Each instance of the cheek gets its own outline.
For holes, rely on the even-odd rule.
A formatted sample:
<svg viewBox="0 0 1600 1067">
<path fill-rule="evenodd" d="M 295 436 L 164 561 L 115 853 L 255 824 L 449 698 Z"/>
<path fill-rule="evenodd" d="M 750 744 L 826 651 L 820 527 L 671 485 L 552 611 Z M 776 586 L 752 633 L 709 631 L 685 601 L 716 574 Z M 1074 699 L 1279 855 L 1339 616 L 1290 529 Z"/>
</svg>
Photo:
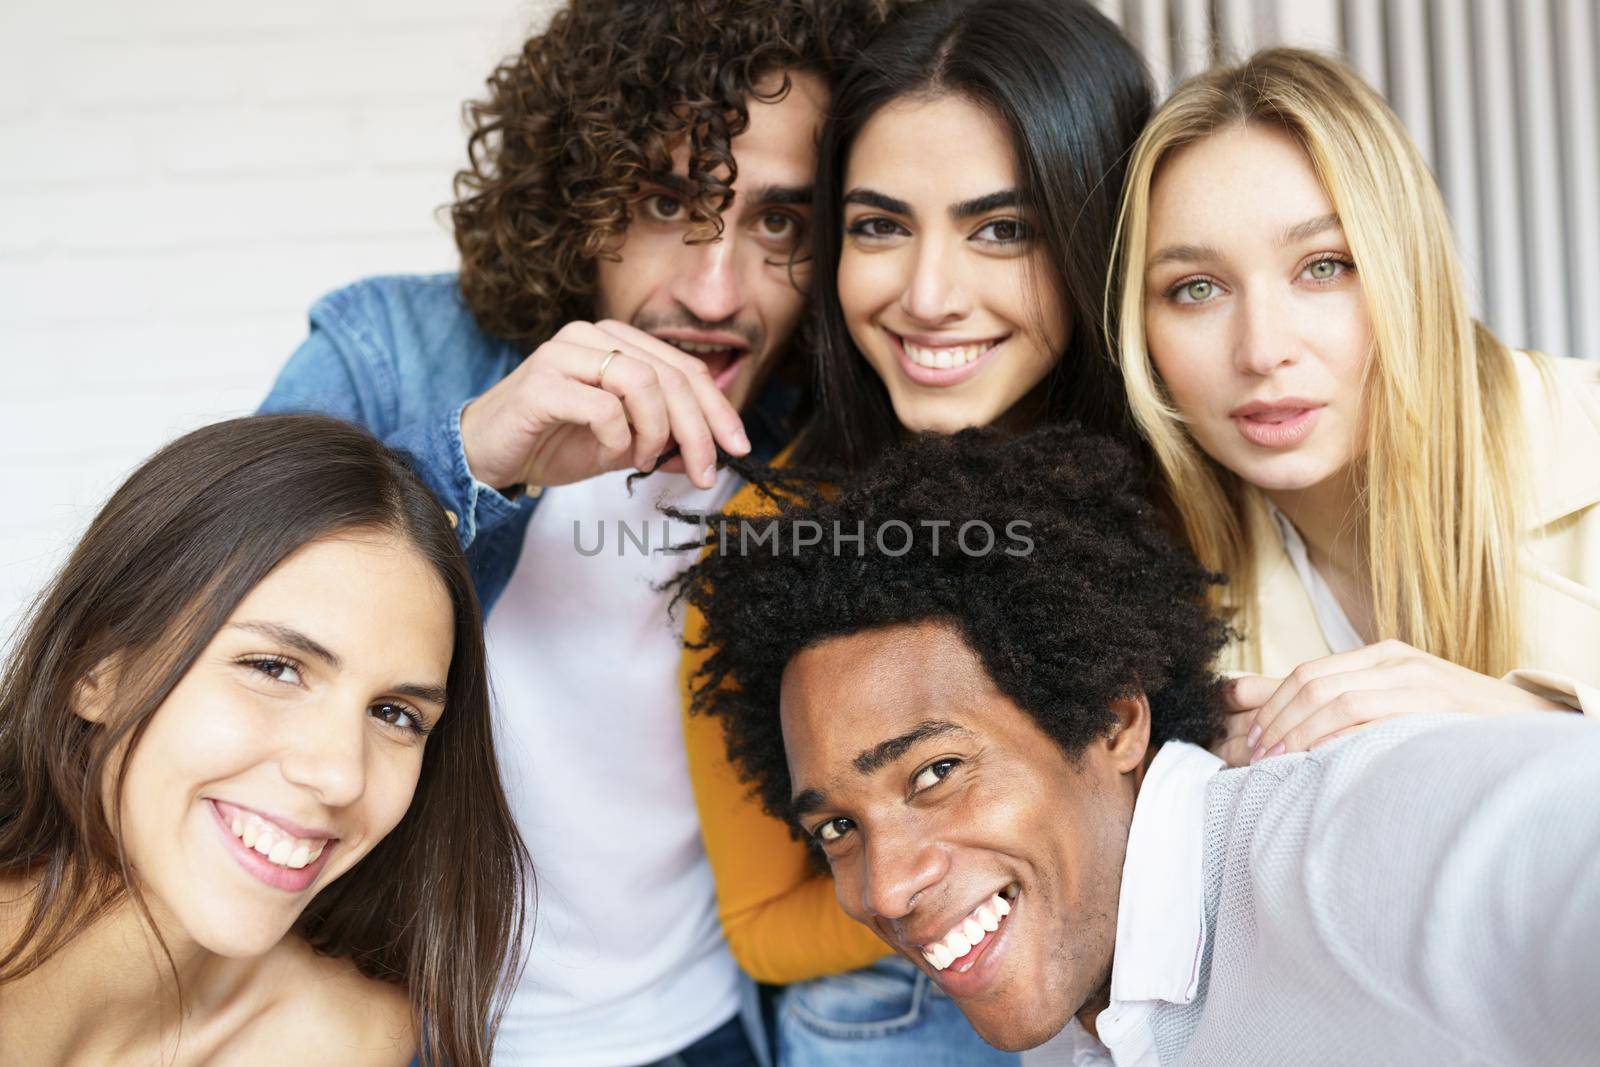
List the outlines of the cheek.
<svg viewBox="0 0 1600 1067">
<path fill-rule="evenodd" d="M 366 821 L 373 843 L 389 833 L 402 821 L 414 797 L 421 770 L 423 755 L 421 749 L 387 746 L 393 751 L 378 751 L 368 772 L 368 788 L 363 797 Z"/>
<path fill-rule="evenodd" d="M 869 318 L 900 297 L 903 287 L 892 254 L 882 253 L 871 255 L 854 252 L 847 248 L 841 255 L 837 276 L 837 291 L 844 316 L 853 333 L 866 326 Z"/>
<path fill-rule="evenodd" d="M 796 327 L 805 308 L 808 273 L 803 270 L 790 271 L 788 266 L 771 253 L 756 246 L 745 274 L 753 281 L 744 291 L 756 294 L 755 305 L 770 349 L 787 339 Z"/>
<path fill-rule="evenodd" d="M 1207 402 L 1227 381 L 1227 352 L 1209 336 L 1211 324 L 1186 321 L 1187 317 L 1159 311 L 1146 314 L 1146 343 L 1153 369 L 1173 401 L 1186 414 L 1203 415 L 1209 406 Z"/>
<path fill-rule="evenodd" d="M 616 251 L 616 259 L 607 257 L 596 260 L 596 284 L 594 302 L 596 318 L 608 318 L 630 323 L 666 289 L 677 267 L 675 253 L 684 247 L 678 236 L 657 234 L 636 227 L 630 229 L 624 242 Z"/>
</svg>

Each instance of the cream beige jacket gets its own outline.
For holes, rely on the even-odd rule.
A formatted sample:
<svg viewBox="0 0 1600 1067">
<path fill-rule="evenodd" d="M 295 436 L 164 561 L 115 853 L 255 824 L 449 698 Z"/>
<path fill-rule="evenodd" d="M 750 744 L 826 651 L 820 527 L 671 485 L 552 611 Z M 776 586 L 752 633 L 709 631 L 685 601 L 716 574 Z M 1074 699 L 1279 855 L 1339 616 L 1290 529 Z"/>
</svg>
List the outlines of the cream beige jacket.
<svg viewBox="0 0 1600 1067">
<path fill-rule="evenodd" d="M 1521 553 L 1523 633 L 1519 668 L 1506 677 L 1510 682 L 1593 715 L 1600 715 L 1600 362 L 1516 354 L 1531 467 L 1532 511 Z M 1248 524 L 1257 555 L 1257 633 L 1225 652 L 1225 667 L 1281 677 L 1303 662 L 1330 655 L 1308 593 L 1288 557 L 1265 506 L 1254 508 Z"/>
</svg>

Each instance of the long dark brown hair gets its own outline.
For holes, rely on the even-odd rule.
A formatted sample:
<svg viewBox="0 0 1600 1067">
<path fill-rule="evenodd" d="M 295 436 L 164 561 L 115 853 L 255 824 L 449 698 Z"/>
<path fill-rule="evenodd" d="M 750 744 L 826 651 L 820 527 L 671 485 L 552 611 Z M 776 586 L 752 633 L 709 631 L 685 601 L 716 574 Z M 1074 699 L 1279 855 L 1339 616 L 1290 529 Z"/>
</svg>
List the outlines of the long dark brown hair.
<svg viewBox="0 0 1600 1067">
<path fill-rule="evenodd" d="M 817 319 L 814 416 L 796 448 L 798 462 L 860 469 L 903 434 L 884 385 L 857 349 L 845 322 L 836 277 L 843 244 L 843 181 L 854 142 L 873 115 L 898 99 L 952 93 L 989 109 L 1006 129 L 1017 162 L 1019 191 L 1047 255 L 1043 284 L 1053 286 L 1073 319 L 1067 346 L 1045 380 L 1043 422 L 1073 421 L 1139 449 L 1104 325 L 1104 298 L 1120 194 L 1129 154 L 1152 108 L 1151 81 L 1141 58 L 1119 29 L 1085 0 L 930 0 L 912 7 L 873 37 L 839 81 L 821 139 L 814 196 L 812 293 Z"/>
<path fill-rule="evenodd" d="M 464 557 L 444 511 L 399 458 L 358 428 L 318 415 L 273 415 L 231 420 L 190 433 L 155 453 L 112 495 L 53 582 L 41 594 L 16 640 L 0 686 L 0 874 L 29 878 L 36 886 L 17 942 L 0 946 L 0 984 L 25 976 L 65 947 L 86 922 L 128 901 L 151 918 L 130 871 L 116 821 L 129 756 L 164 701 L 243 598 L 281 562 L 308 543 L 347 531 L 390 531 L 415 547 L 443 582 L 454 609 L 454 647 L 447 680 L 447 712 L 429 736 L 413 801 L 401 823 L 352 869 L 316 895 L 295 929 L 317 952 L 352 960 L 363 973 L 407 988 L 425 1062 L 484 1066 L 520 947 L 532 868 L 506 803 L 493 750 L 481 615 Z M 115 710 L 98 724 L 74 714 L 74 689 L 113 654 L 119 664 L 149 664 L 138 677 L 118 671 Z M 115 803 L 102 803 L 104 782 L 113 782 Z"/>
</svg>

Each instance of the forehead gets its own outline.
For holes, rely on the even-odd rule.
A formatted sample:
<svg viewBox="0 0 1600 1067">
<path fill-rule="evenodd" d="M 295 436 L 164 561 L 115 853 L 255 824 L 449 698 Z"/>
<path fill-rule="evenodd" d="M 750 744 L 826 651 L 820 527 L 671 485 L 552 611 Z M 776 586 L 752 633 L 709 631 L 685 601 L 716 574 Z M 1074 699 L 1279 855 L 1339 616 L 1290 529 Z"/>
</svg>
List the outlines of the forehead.
<svg viewBox="0 0 1600 1067">
<path fill-rule="evenodd" d="M 340 656 L 352 671 L 443 679 L 448 671 L 454 642 L 453 608 L 442 580 L 414 546 L 391 533 L 373 531 L 343 534 L 309 543 L 285 559 L 239 602 L 229 621 L 268 622 L 288 626 L 315 639 Z"/>
<path fill-rule="evenodd" d="M 1164 161 L 1151 190 L 1150 244 L 1171 238 L 1177 232 L 1221 243 L 1228 238 L 1267 236 L 1273 239 L 1286 227 L 1334 212 L 1334 207 L 1303 147 L 1293 135 L 1277 127 L 1255 124 L 1224 129 L 1176 151 Z"/>
<path fill-rule="evenodd" d="M 951 625 L 931 622 L 886 628 L 833 638 L 802 651 L 791 661 L 783 676 L 779 702 L 784 738 L 795 789 L 831 786 L 859 776 L 854 770 L 856 758 L 884 740 L 900 736 L 920 724 L 935 719 L 951 721 L 975 733 L 1004 735 L 1027 718 L 998 693 L 978 658 Z"/>
<path fill-rule="evenodd" d="M 789 71 L 790 90 L 778 101 L 765 101 L 752 97 L 747 102 L 749 122 L 745 130 L 730 142 L 738 171 L 732 188 L 747 195 L 768 185 L 809 186 L 812 181 L 818 131 L 830 96 L 826 84 L 818 75 L 805 71 Z M 681 174 L 687 170 L 688 145 L 681 142 L 672 153 L 674 169 Z M 782 75 L 774 74 L 760 82 L 757 89 L 764 94 L 779 87 Z"/>
<path fill-rule="evenodd" d="M 850 149 L 845 178 L 846 188 L 865 187 L 909 201 L 948 204 L 978 197 L 1016 185 L 1016 161 L 1005 126 L 987 109 L 960 95 L 900 97 L 879 109 L 863 126 Z"/>
</svg>

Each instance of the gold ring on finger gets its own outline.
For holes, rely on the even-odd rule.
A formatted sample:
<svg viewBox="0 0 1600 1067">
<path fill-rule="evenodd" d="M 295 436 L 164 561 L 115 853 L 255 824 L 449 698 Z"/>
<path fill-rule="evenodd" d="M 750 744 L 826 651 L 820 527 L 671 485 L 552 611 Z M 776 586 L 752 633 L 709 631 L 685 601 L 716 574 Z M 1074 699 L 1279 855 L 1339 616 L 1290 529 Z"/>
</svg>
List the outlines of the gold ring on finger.
<svg viewBox="0 0 1600 1067">
<path fill-rule="evenodd" d="M 596 386 L 600 386 L 603 382 L 603 376 L 611 361 L 618 356 L 623 354 L 620 349 L 612 348 L 605 355 L 599 367 L 596 378 Z"/>
</svg>

